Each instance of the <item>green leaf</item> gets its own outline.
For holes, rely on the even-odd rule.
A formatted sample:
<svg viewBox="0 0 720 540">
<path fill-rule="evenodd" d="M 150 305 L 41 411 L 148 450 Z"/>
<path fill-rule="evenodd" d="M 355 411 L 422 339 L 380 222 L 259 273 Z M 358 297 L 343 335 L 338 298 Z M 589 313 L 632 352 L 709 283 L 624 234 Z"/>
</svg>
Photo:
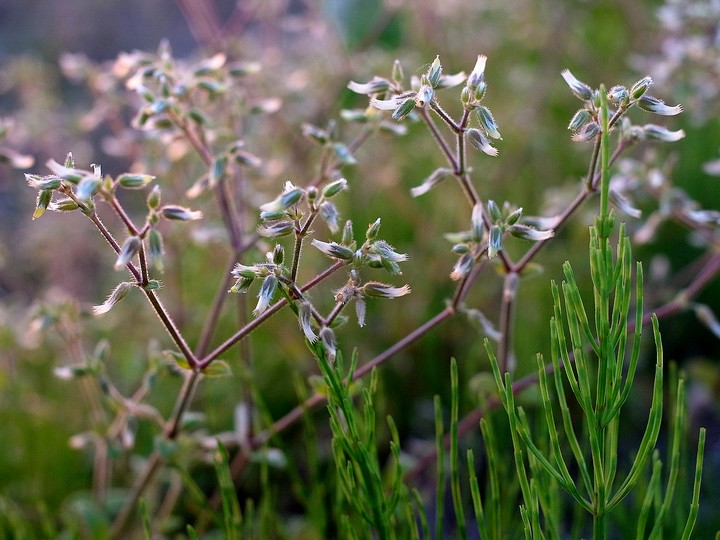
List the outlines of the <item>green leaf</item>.
<svg viewBox="0 0 720 540">
<path fill-rule="evenodd" d="M 215 360 L 210 364 L 203 370 L 203 374 L 207 377 L 214 378 L 224 377 L 232 375 L 232 371 L 229 365 L 226 361 L 222 360 Z"/>
<path fill-rule="evenodd" d="M 182 369 L 187 370 L 192 370 L 192 368 L 183 354 L 176 351 L 170 350 L 164 350 L 162 354 L 167 358 L 168 362 L 173 362 Z"/>
</svg>

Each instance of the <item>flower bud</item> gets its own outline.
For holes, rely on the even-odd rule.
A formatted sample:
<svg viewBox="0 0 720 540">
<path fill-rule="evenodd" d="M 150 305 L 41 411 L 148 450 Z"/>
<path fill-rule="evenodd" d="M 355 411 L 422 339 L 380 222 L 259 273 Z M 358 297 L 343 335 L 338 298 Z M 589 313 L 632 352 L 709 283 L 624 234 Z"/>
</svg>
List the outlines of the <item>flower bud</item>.
<svg viewBox="0 0 720 540">
<path fill-rule="evenodd" d="M 369 225 L 366 234 L 366 241 L 372 241 L 376 239 L 379 232 L 381 223 L 381 219 L 377 217 L 376 221 Z"/>
<path fill-rule="evenodd" d="M 128 237 L 123 244 L 118 254 L 114 267 L 117 271 L 127 264 L 128 264 L 137 253 L 142 245 L 142 240 L 137 236 L 132 235 Z"/>
<path fill-rule="evenodd" d="M 437 184 L 446 178 L 452 175 L 453 173 L 452 169 L 446 168 L 438 168 L 427 178 L 423 182 L 420 186 L 411 188 L 410 192 L 413 197 L 417 197 L 426 193 L 432 189 Z"/>
<path fill-rule="evenodd" d="M 486 93 L 487 88 L 487 84 L 483 81 L 481 81 L 475 90 L 474 95 L 474 99 L 479 102 L 483 99 Z"/>
<path fill-rule="evenodd" d="M 89 201 L 99 191 L 102 181 L 100 177 L 93 175 L 89 175 L 82 178 L 79 183 L 76 191 L 76 195 L 80 200 Z"/>
<path fill-rule="evenodd" d="M 637 103 L 642 110 L 665 116 L 673 116 L 682 112 L 682 105 L 677 105 L 672 107 L 667 105 L 660 99 L 647 95 L 642 95 L 642 96 Z"/>
<path fill-rule="evenodd" d="M 187 208 L 175 205 L 167 205 L 162 207 L 161 213 L 167 220 L 188 221 L 197 220 L 202 219 L 203 215 L 201 211 L 192 211 Z"/>
<path fill-rule="evenodd" d="M 65 159 L 64 163 L 64 167 L 69 168 L 75 168 L 75 162 L 74 157 L 72 152 L 68 152 Z"/>
<path fill-rule="evenodd" d="M 278 282 L 277 277 L 273 274 L 269 274 L 263 281 L 258 296 L 258 302 L 252 314 L 257 317 L 265 311 L 271 302 L 277 288 Z"/>
<path fill-rule="evenodd" d="M 334 142 L 332 147 L 341 164 L 344 165 L 353 165 L 357 163 L 357 161 L 350 150 L 350 149 L 346 144 L 338 142 Z"/>
<path fill-rule="evenodd" d="M 333 363 L 336 357 L 337 352 L 336 347 L 336 343 L 334 331 L 329 327 L 323 327 L 320 331 L 319 336 L 324 348 L 327 355 L 327 358 L 330 363 Z"/>
<path fill-rule="evenodd" d="M 249 152 L 242 150 L 240 150 L 235 153 L 235 162 L 243 166 L 253 169 L 258 169 L 262 166 L 263 162 L 261 158 Z"/>
<path fill-rule="evenodd" d="M 480 83 L 482 83 L 484 79 L 484 73 L 486 65 L 487 57 L 484 55 L 479 55 L 477 58 L 476 63 L 471 73 L 468 78 L 467 83 L 467 87 L 473 90 L 479 87 Z"/>
<path fill-rule="evenodd" d="M 294 230 L 294 225 L 292 221 L 284 220 L 270 223 L 265 223 L 259 226 L 257 230 L 260 235 L 267 238 L 279 238 L 291 234 Z"/>
<path fill-rule="evenodd" d="M 684 130 L 671 131 L 661 126 L 651 124 L 647 124 L 642 128 L 644 139 L 664 142 L 675 142 L 680 140 L 686 136 Z"/>
<path fill-rule="evenodd" d="M 330 230 L 334 234 L 339 231 L 339 227 L 337 222 L 338 218 L 338 213 L 337 209 L 334 204 L 328 201 L 326 201 L 320 204 L 319 210 L 319 214 Z"/>
<path fill-rule="evenodd" d="M 474 108 L 475 104 L 474 96 L 472 94 L 472 90 L 466 86 L 461 90 L 461 101 L 463 105 L 466 110 L 471 110 Z"/>
<path fill-rule="evenodd" d="M 67 197 L 50 204 L 49 209 L 56 211 L 71 211 L 75 210 L 79 208 L 78 204 L 71 198 Z"/>
<path fill-rule="evenodd" d="M 50 160 L 46 162 L 46 166 L 57 176 L 76 184 L 83 178 L 91 174 L 89 171 L 81 170 L 66 166 L 61 165 L 51 158 Z M 66 158 L 66 163 L 72 163 L 72 154 L 69 154 L 69 158 Z"/>
<path fill-rule="evenodd" d="M 472 268 L 474 264 L 474 258 L 470 252 L 466 252 L 459 258 L 454 266 L 453 270 L 450 275 L 450 278 L 455 281 L 457 281 L 465 277 L 469 273 Z"/>
<path fill-rule="evenodd" d="M 118 184 L 124 188 L 131 189 L 140 189 L 144 187 L 153 180 L 155 179 L 155 176 L 148 175 L 142 174 L 132 174 L 127 173 L 120 175 L 117 179 Z"/>
<path fill-rule="evenodd" d="M 52 199 L 52 190 L 47 189 L 39 191 L 36 206 L 36 208 L 33 213 L 32 219 L 36 219 L 43 215 L 47 209 Z"/>
<path fill-rule="evenodd" d="M 310 243 L 324 254 L 329 257 L 336 259 L 349 261 L 353 259 L 354 255 L 354 251 L 346 246 L 333 242 L 328 243 L 315 239 Z"/>
<path fill-rule="evenodd" d="M 522 215 L 523 211 L 523 209 L 521 206 L 509 214 L 506 220 L 507 225 L 514 225 L 519 219 Z"/>
<path fill-rule="evenodd" d="M 490 199 L 487 203 L 487 207 L 491 217 L 492 221 L 496 223 L 502 221 L 502 217 L 503 218 L 501 209 L 498 207 L 494 200 Z"/>
<path fill-rule="evenodd" d="M 43 176 L 26 173 L 25 178 L 29 186 L 35 189 L 42 190 L 51 190 L 58 189 L 62 184 L 62 179 L 57 176 Z"/>
<path fill-rule="evenodd" d="M 510 227 L 509 231 L 513 236 L 527 240 L 534 241 L 543 241 L 553 237 L 555 233 L 551 230 L 540 231 L 526 225 L 520 224 L 515 224 Z"/>
<path fill-rule="evenodd" d="M 254 280 L 254 277 L 240 277 L 230 289 L 229 292 L 236 293 L 244 293 L 248 291 L 250 287 Z"/>
<path fill-rule="evenodd" d="M 402 67 L 400 62 L 397 58 L 393 64 L 392 72 L 391 74 L 391 78 L 393 82 L 399 85 L 404 80 L 404 75 Z"/>
<path fill-rule="evenodd" d="M 391 116 L 395 120 L 401 120 L 406 116 L 415 108 L 416 104 L 415 98 L 411 97 L 401 103 L 393 112 Z"/>
<path fill-rule="evenodd" d="M 568 129 L 574 132 L 578 131 L 586 124 L 592 120 L 592 117 L 589 111 L 585 109 L 579 109 L 572 118 L 568 126 Z"/>
<path fill-rule="evenodd" d="M 607 93 L 607 97 L 610 102 L 615 103 L 626 103 L 629 99 L 630 95 L 626 87 L 620 85 L 616 85 L 611 88 Z"/>
<path fill-rule="evenodd" d="M 220 181 L 221 181 L 225 174 L 227 169 L 228 161 L 227 155 L 222 155 L 214 160 L 212 165 L 210 169 L 209 178 L 209 182 L 211 186 L 216 185 Z"/>
<path fill-rule="evenodd" d="M 575 96 L 584 101 L 590 100 L 593 96 L 592 89 L 586 84 L 576 79 L 567 68 L 560 73 L 566 82 Z"/>
<path fill-rule="evenodd" d="M 275 221 L 287 217 L 284 210 L 279 210 L 275 211 L 264 211 L 260 213 L 260 219 L 263 221 Z"/>
<path fill-rule="evenodd" d="M 389 299 L 397 298 L 409 294 L 411 291 L 409 286 L 405 285 L 401 287 L 396 287 L 378 282 L 371 281 L 364 284 L 362 288 L 362 291 L 365 296 Z"/>
<path fill-rule="evenodd" d="M 148 242 L 149 254 L 151 259 L 157 268 L 161 263 L 161 259 L 163 254 L 163 250 L 162 237 L 160 233 L 157 229 L 151 228 L 148 234 Z"/>
<path fill-rule="evenodd" d="M 482 241 L 484 226 L 482 208 L 480 204 L 475 204 L 473 207 L 471 217 L 471 225 L 472 240 L 475 242 L 480 242 Z"/>
<path fill-rule="evenodd" d="M 415 100 L 415 105 L 421 108 L 425 108 L 434 98 L 435 92 L 433 88 L 430 84 L 426 84 L 421 87 L 417 93 Z"/>
<path fill-rule="evenodd" d="M 498 150 L 492 146 L 486 136 L 481 130 L 474 128 L 466 129 L 466 136 L 471 144 L 477 149 L 492 157 L 498 156 Z"/>
<path fill-rule="evenodd" d="M 498 226 L 492 226 L 490 230 L 490 234 L 488 246 L 488 257 L 491 259 L 495 257 L 502 249 L 502 229 Z"/>
<path fill-rule="evenodd" d="M 284 259 L 284 255 L 285 255 L 283 246 L 279 244 L 276 244 L 273 250 L 272 255 L 272 262 L 277 265 L 281 265 Z"/>
<path fill-rule="evenodd" d="M 326 131 L 318 127 L 308 123 L 302 124 L 302 133 L 304 136 L 321 144 L 327 143 L 329 137 Z"/>
<path fill-rule="evenodd" d="M 351 220 L 347 220 L 344 226 L 342 235 L 341 244 L 349 247 L 355 245 L 354 235 Z"/>
<path fill-rule="evenodd" d="M 161 191 L 159 185 L 155 185 L 148 195 L 146 201 L 148 208 L 154 210 L 158 208 L 160 203 L 161 197 Z"/>
<path fill-rule="evenodd" d="M 340 179 L 330 183 L 324 187 L 322 191 L 322 195 L 326 198 L 330 198 L 347 188 L 348 182 L 344 177 Z"/>
<path fill-rule="evenodd" d="M 599 124 L 595 122 L 590 122 L 582 126 L 582 127 L 579 131 L 573 134 L 571 138 L 575 142 L 585 142 L 589 141 L 593 139 L 601 133 L 601 128 Z"/>
<path fill-rule="evenodd" d="M 630 97 L 633 99 L 638 99 L 642 97 L 652 83 L 652 77 L 646 76 L 637 82 L 631 87 L 630 92 Z"/>
<path fill-rule="evenodd" d="M 435 59 L 432 63 L 427 73 L 428 82 L 432 87 L 436 87 L 440 81 L 443 69 L 438 56 L 437 55 Z"/>
<path fill-rule="evenodd" d="M 389 90 L 390 85 L 388 80 L 380 77 L 375 77 L 367 83 L 358 83 L 354 81 L 350 81 L 347 85 L 347 88 L 358 94 L 374 94 L 383 93 Z"/>
<path fill-rule="evenodd" d="M 314 344 L 317 341 L 318 337 L 315 333 L 312 327 L 311 317 L 312 315 L 311 310 L 311 306 L 309 302 L 304 301 L 299 303 L 298 308 L 298 321 L 301 329 L 307 340 Z"/>
<path fill-rule="evenodd" d="M 365 301 L 361 298 L 357 298 L 355 301 L 355 309 L 359 327 L 363 327 L 365 323 L 366 305 Z"/>
<path fill-rule="evenodd" d="M 408 260 L 408 255 L 397 253 L 390 244 L 383 240 L 379 240 L 374 242 L 369 251 L 378 255 L 383 259 L 386 259 L 393 262 L 403 262 Z"/>
<path fill-rule="evenodd" d="M 502 138 L 500 134 L 496 123 L 492 114 L 488 108 L 484 106 L 479 106 L 476 110 L 476 117 L 487 134 L 494 139 L 500 139 Z"/>
<path fill-rule="evenodd" d="M 257 268 L 254 266 L 247 266 L 240 263 L 237 263 L 231 272 L 232 275 L 237 278 L 243 277 L 244 278 L 252 278 L 256 277 L 257 273 Z"/>
<path fill-rule="evenodd" d="M 103 304 L 91 307 L 93 314 L 97 316 L 107 313 L 110 309 L 127 295 L 133 285 L 131 282 L 120 282 L 110 294 Z"/>
</svg>

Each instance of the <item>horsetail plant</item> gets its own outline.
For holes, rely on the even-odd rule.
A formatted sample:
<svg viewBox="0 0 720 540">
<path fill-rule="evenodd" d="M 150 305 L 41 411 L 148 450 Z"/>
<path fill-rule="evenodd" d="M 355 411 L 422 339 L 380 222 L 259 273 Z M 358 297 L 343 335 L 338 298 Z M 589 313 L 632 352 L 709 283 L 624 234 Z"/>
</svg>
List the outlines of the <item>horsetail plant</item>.
<svg viewBox="0 0 720 540">
<path fill-rule="evenodd" d="M 654 452 L 663 417 L 663 352 L 657 317 L 651 316 L 656 355 L 652 400 L 645 431 L 629 470 L 622 480 L 618 478 L 618 436 L 621 411 L 630 394 L 640 355 L 643 315 L 643 266 L 638 262 L 635 268 L 635 301 L 634 332 L 628 332 L 633 280 L 630 242 L 623 224 L 619 227 L 616 249 L 609 244 L 615 228 L 614 212 L 609 208 L 609 137 L 612 126 L 633 101 L 646 110 L 660 114 L 677 114 L 682 108 L 665 106 L 661 101 L 644 95 L 650 79 L 642 79 L 628 92 L 621 87 L 613 87 L 609 93 L 601 86 L 596 92 L 566 71 L 562 74 L 575 95 L 585 102 L 585 126 L 579 127 L 571 121 L 575 140 L 594 140 L 600 163 L 600 212 L 590 230 L 589 260 L 593 287 L 593 307 L 590 315 L 585 307 L 570 262 L 562 265 L 566 280 L 559 286 L 552 282 L 554 313 L 550 323 L 552 368 L 555 394 L 562 419 L 561 430 L 557 426 L 545 363 L 541 354 L 537 355 L 537 372 L 550 448 L 548 453 L 534 440 L 523 407 L 516 407 L 509 373 L 503 379 L 497 359 L 487 339 L 485 343 L 498 389 L 510 423 L 516 466 L 524 500 L 522 513 L 526 522 L 526 537 L 559 537 L 556 510 L 549 503 L 548 483 L 539 481 L 539 474 L 546 475 L 566 491 L 593 519 L 592 539 L 602 540 L 609 537 L 608 515 L 637 484 Z M 678 387 L 670 471 L 666 497 L 656 515 L 651 537 L 659 535 L 672 498 L 677 471 L 679 433 L 684 412 L 684 394 L 681 380 Z M 579 439 L 565 390 L 566 383 L 582 413 L 584 441 Z M 655 458 L 648 498 L 659 492 L 659 477 L 656 469 L 660 462 Z M 637 536 L 642 538 L 647 512 L 642 512 Z M 572 461 L 565 458 L 560 435 L 569 447 Z M 608 101 L 614 101 L 619 109 L 611 112 Z M 693 519 L 689 516 L 687 530 L 691 531 Z M 570 470 L 576 470 L 579 478 L 573 478 Z M 704 441 L 704 429 L 699 436 Z M 528 477 L 526 459 L 530 469 Z"/>
</svg>

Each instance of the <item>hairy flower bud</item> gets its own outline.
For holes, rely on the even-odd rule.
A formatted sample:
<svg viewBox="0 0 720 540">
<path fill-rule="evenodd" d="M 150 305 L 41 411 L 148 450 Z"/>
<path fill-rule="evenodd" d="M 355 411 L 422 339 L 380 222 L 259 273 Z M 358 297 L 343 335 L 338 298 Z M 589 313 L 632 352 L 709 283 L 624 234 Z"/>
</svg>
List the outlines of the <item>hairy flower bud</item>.
<svg viewBox="0 0 720 540">
<path fill-rule="evenodd" d="M 148 232 L 148 250 L 151 263 L 158 271 L 163 272 L 163 263 L 162 259 L 163 253 L 163 248 L 162 237 L 159 231 L 153 228 Z"/>
<path fill-rule="evenodd" d="M 47 209 L 52 199 L 52 195 L 53 191 L 50 189 L 47 189 L 39 191 L 36 206 L 36 208 L 33 213 L 32 219 L 36 219 L 43 215 Z"/>
<path fill-rule="evenodd" d="M 484 73 L 486 65 L 487 57 L 484 55 L 479 55 L 477 58 L 476 63 L 472 71 L 467 80 L 467 85 L 470 89 L 475 90 L 483 82 L 484 78 Z"/>
<path fill-rule="evenodd" d="M 252 314 L 257 317 L 265 311 L 271 302 L 277 288 L 278 282 L 277 277 L 273 274 L 269 274 L 263 281 L 258 296 L 258 302 Z"/>
<path fill-rule="evenodd" d="M 51 190 L 58 189 L 62 184 L 62 179 L 57 176 L 42 176 L 26 173 L 25 178 L 29 186 L 35 189 L 42 190 Z"/>
<path fill-rule="evenodd" d="M 76 195 L 80 200 L 89 201 L 99 191 L 102 181 L 100 177 L 93 175 L 89 175 L 82 178 L 79 183 L 76 191 Z"/>
<path fill-rule="evenodd" d="M 477 149 L 492 157 L 498 156 L 498 150 L 491 145 L 487 137 L 481 130 L 474 128 L 466 129 L 466 136 L 471 144 Z"/>
<path fill-rule="evenodd" d="M 143 174 L 134 174 L 126 173 L 120 175 L 117 179 L 118 184 L 124 188 L 131 189 L 140 189 L 145 187 L 150 182 L 155 179 L 155 176 Z"/>
<path fill-rule="evenodd" d="M 666 105 L 662 100 L 648 95 L 642 95 L 642 96 L 637 103 L 640 108 L 646 111 L 665 116 L 673 116 L 681 113 L 683 109 L 681 105 L 671 106 Z"/>
<path fill-rule="evenodd" d="M 578 131 L 585 125 L 592 120 L 592 116 L 588 110 L 584 109 L 580 109 L 575 113 L 570 122 L 568 126 L 568 129 L 574 132 Z"/>
<path fill-rule="evenodd" d="M 427 76 L 429 84 L 433 87 L 436 87 L 440 81 L 443 69 L 438 56 L 436 56 L 429 69 L 428 68 Z"/>
<path fill-rule="evenodd" d="M 127 282 L 120 282 L 110 294 L 103 304 L 95 306 L 92 309 L 93 314 L 97 316 L 107 313 L 112 307 L 125 297 L 133 286 L 133 283 Z"/>
<path fill-rule="evenodd" d="M 637 82 L 631 87 L 630 92 L 630 97 L 633 99 L 638 99 L 642 97 L 652 83 L 652 77 L 646 76 Z"/>
<path fill-rule="evenodd" d="M 142 245 L 142 240 L 137 236 L 133 235 L 128 237 L 123 244 L 118 254 L 114 267 L 117 271 L 120 269 L 131 261 L 134 256 L 138 253 Z"/>
<path fill-rule="evenodd" d="M 480 204 L 475 204 L 473 207 L 471 217 L 471 228 L 472 240 L 475 242 L 481 242 L 483 237 L 484 225 L 482 207 Z"/>
<path fill-rule="evenodd" d="M 315 333 L 312 327 L 311 316 L 312 316 L 310 303 L 304 301 L 299 303 L 298 308 L 298 321 L 301 329 L 307 340 L 314 344 L 318 339 L 318 337 Z"/>
<path fill-rule="evenodd" d="M 680 140 L 686 136 L 684 130 L 671 131 L 661 126 L 651 124 L 647 124 L 642 127 L 643 135 L 645 139 L 663 142 L 675 142 Z"/>
<path fill-rule="evenodd" d="M 586 84 L 576 79 L 572 73 L 567 68 L 560 73 L 566 82 L 575 96 L 584 101 L 589 101 L 593 96 L 592 88 Z"/>
<path fill-rule="evenodd" d="M 322 191 L 322 195 L 326 198 L 330 198 L 347 188 L 348 183 L 345 178 L 341 178 L 330 183 L 324 187 Z"/>
<path fill-rule="evenodd" d="M 364 284 L 362 288 L 363 294 L 369 297 L 373 297 L 389 299 L 397 298 L 409 294 L 411 291 L 409 286 L 405 285 L 401 287 L 395 287 L 387 284 L 371 281 Z"/>
<path fill-rule="evenodd" d="M 380 229 L 381 223 L 381 219 L 377 218 L 373 223 L 369 225 L 366 234 L 366 241 L 372 241 L 376 239 Z"/>
<path fill-rule="evenodd" d="M 414 97 L 411 97 L 404 100 L 393 112 L 391 116 L 395 120 L 400 120 L 406 116 L 414 109 L 416 105 L 416 101 Z"/>
<path fill-rule="evenodd" d="M 161 197 L 161 191 L 159 185 L 155 185 L 148 195 L 146 201 L 148 208 L 154 210 L 158 208 L 160 203 Z"/>
<path fill-rule="evenodd" d="M 417 93 L 415 100 L 415 105 L 421 108 L 425 108 L 434 99 L 435 93 L 434 89 L 430 84 L 426 84 L 421 87 Z"/>
<path fill-rule="evenodd" d="M 375 77 L 366 83 L 358 83 L 354 81 L 350 81 L 347 85 L 347 88 L 358 94 L 374 94 L 383 93 L 389 90 L 390 84 L 388 80 L 380 77 Z"/>
<path fill-rule="evenodd" d="M 470 252 L 466 252 L 458 259 L 450 275 L 450 278 L 455 281 L 457 281 L 463 278 L 468 275 L 474 264 L 474 258 Z"/>
<path fill-rule="evenodd" d="M 610 102 L 615 103 L 623 103 L 629 100 L 630 95 L 626 87 L 620 85 L 616 85 L 611 88 L 607 93 L 607 98 Z"/>
<path fill-rule="evenodd" d="M 490 234 L 488 246 L 488 257 L 491 259 L 495 257 L 502 249 L 502 229 L 498 226 L 493 226 L 490 230 Z"/>
<path fill-rule="evenodd" d="M 333 242 L 328 243 L 313 238 L 311 244 L 327 256 L 332 258 L 349 261 L 353 259 L 354 255 L 354 251 L 346 246 Z"/>
<path fill-rule="evenodd" d="M 267 238 L 279 238 L 291 234 L 294 230 L 294 225 L 292 221 L 286 220 L 268 223 L 264 223 L 257 228 L 258 234 Z"/>
<path fill-rule="evenodd" d="M 495 139 L 500 139 L 502 138 L 498 130 L 498 127 L 490 110 L 484 106 L 479 106 L 476 110 L 476 117 L 487 134 L 489 136 Z"/>
</svg>

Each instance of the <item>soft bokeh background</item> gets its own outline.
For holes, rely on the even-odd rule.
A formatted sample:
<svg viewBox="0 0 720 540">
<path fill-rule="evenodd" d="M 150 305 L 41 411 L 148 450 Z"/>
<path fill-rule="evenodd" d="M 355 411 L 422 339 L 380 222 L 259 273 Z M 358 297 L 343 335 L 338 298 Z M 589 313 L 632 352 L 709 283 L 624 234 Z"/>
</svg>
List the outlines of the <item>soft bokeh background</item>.
<svg viewBox="0 0 720 540">
<path fill-rule="evenodd" d="M 284 105 L 262 125 L 246 126 L 248 148 L 265 160 L 264 174 L 255 178 L 258 204 L 272 198 L 287 178 L 301 184 L 313 177 L 319 156 L 299 131 L 304 121 L 323 126 L 344 107 L 365 107 L 365 99 L 344 89 L 349 80 L 367 81 L 375 74 L 388 76 L 394 59 L 400 59 L 407 75 L 418 74 L 439 54 L 446 72 L 470 71 L 478 54 L 487 54 L 488 104 L 501 128 L 500 157 L 471 156 L 480 196 L 523 206 L 526 214 L 548 214 L 554 201 L 568 200 L 586 169 L 590 148 L 571 142 L 566 127 L 578 104 L 559 75 L 565 67 L 591 85 L 631 84 L 645 74 L 655 77 L 654 96 L 685 104 L 686 113 L 665 123 L 688 134 L 681 143 L 657 147 L 657 163 L 672 163 L 673 181 L 706 208 L 720 209 L 720 183 L 702 167 L 719 156 L 717 41 L 689 43 L 698 36 L 718 36 L 718 14 L 711 2 L 693 23 L 682 26 L 681 2 L 514 0 L 415 2 L 369 0 L 211 2 L 140 0 L 113 2 L 94 0 L 25 2 L 2 0 L 0 4 L 0 117 L 12 119 L 12 129 L 2 144 L 35 159 L 32 172 L 44 173 L 43 162 L 73 152 L 79 165 L 101 163 L 105 172 L 118 175 L 132 165 L 132 159 L 113 150 L 111 128 L 91 122 L 92 92 L 60 74 L 61 54 L 79 52 L 95 62 L 112 62 L 122 51 L 155 50 L 167 38 L 176 58 L 198 58 L 227 44 L 235 58 L 258 60 L 264 67 L 252 86 L 253 98 L 279 97 Z M 107 369 L 122 390 L 131 391 L 144 368 L 148 347 L 166 348 L 169 341 L 138 296 L 102 320 L 91 320 L 86 308 L 101 301 L 120 278 L 112 269 L 113 256 L 82 216 L 50 215 L 31 221 L 35 193 L 25 185 L 21 171 L 0 167 L 0 441 L 0 494 L 22 506 L 43 502 L 52 514 L 86 488 L 92 464 L 87 455 L 68 447 L 68 438 L 93 426 L 75 385 L 52 377 L 52 367 L 67 362 L 73 349 L 90 351 L 101 338 L 112 347 Z M 381 216 L 384 237 L 411 257 L 402 277 L 414 290 L 405 300 L 368 304 L 368 325 L 360 330 L 352 323 L 338 335 L 344 349 L 358 347 L 362 362 L 377 354 L 441 310 L 454 287 L 447 277 L 455 260 L 441 234 L 465 228 L 469 214 L 461 193 L 452 186 L 413 200 L 407 192 L 443 162 L 421 125 L 411 125 L 405 138 L 374 137 L 357 153 L 358 165 L 345 171 L 352 189 L 338 201 L 341 212 L 356 224 L 356 233 Z M 448 359 L 457 357 L 466 390 L 474 374 L 487 370 L 481 332 L 458 317 L 400 353 L 381 369 L 381 409 L 394 417 L 408 446 L 432 436 L 432 395 L 448 396 Z M 535 352 L 549 353 L 550 280 L 561 278 L 560 263 L 570 258 L 580 278 L 586 278 L 586 227 L 596 209 L 589 206 L 539 256 L 545 273 L 522 283 L 517 312 L 515 350 L 522 374 L 532 370 Z M 214 238 L 212 220 L 189 241 L 185 229 L 167 237 L 168 267 L 163 294 L 192 344 L 224 267 L 225 250 Z M 720 454 L 717 415 L 719 340 L 689 312 L 662 322 L 666 357 L 689 370 L 691 412 L 708 427 L 707 471 L 716 476 Z M 251 338 L 253 379 L 274 418 L 298 403 L 288 371 L 306 377 L 315 370 L 290 314 L 281 314 Z M 648 307 L 661 305 L 694 269 L 685 267 L 701 253 L 682 228 L 669 224 L 635 254 L 655 273 L 646 297 Z M 205 407 L 210 433 L 232 428 L 234 407 L 244 394 L 241 374 L 231 380 L 207 381 L 199 392 L 197 409 Z M 502 279 L 489 276 L 467 300 L 495 320 Z M 163 381 L 151 400 L 168 413 L 178 381 Z M 199 162 L 172 181 L 178 198 L 202 170 Z M 720 307 L 720 281 L 714 282 L 698 300 L 713 307 Z M 60 317 L 63 330 L 40 330 L 39 316 Z M 647 360 L 636 392 L 639 405 L 647 398 Z M 460 103 L 452 90 L 441 96 L 449 112 L 457 114 Z M 217 341 L 234 331 L 235 320 L 229 313 L 219 329 Z M 151 444 L 142 426 L 137 437 L 141 452 Z M 528 246 L 516 243 L 507 247 L 515 255 Z M 641 159 L 648 150 L 641 145 L 632 154 Z M 712 477 L 706 476 L 705 492 L 713 491 Z M 226 359 L 239 362 L 235 348 Z"/>
</svg>

